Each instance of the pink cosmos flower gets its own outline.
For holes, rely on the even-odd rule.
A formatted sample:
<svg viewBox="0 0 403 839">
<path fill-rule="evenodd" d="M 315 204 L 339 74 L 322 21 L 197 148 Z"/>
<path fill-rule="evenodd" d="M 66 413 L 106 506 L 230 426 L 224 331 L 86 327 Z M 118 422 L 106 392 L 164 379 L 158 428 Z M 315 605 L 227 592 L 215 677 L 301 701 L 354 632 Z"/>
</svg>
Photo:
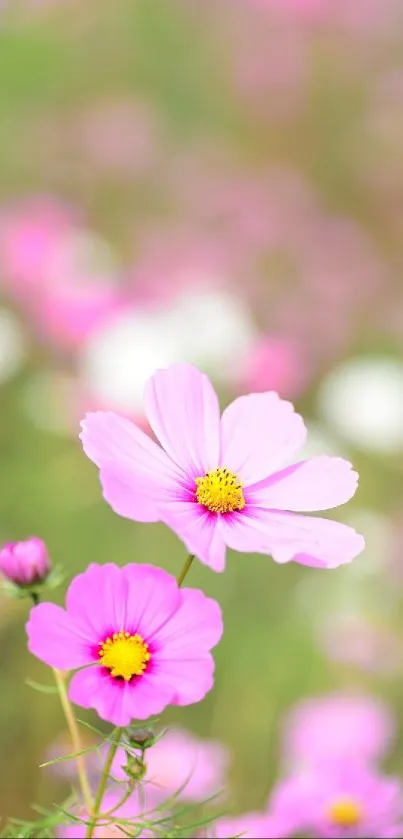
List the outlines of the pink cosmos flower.
<svg viewBox="0 0 403 839">
<path fill-rule="evenodd" d="M 81 437 L 85 453 L 99 466 L 104 497 L 118 514 L 141 522 L 164 521 L 183 539 L 189 552 L 216 571 L 224 570 L 226 546 L 242 552 L 270 553 L 277 562 L 295 561 L 307 565 L 333 568 L 351 560 L 364 548 L 364 539 L 351 528 L 328 519 L 300 516 L 301 512 L 321 510 L 345 503 L 356 491 L 357 476 L 347 461 L 337 457 L 323 456 L 281 468 L 305 444 L 306 425 L 290 403 L 282 400 L 273 392 L 242 396 L 226 408 L 220 421 L 218 399 L 208 378 L 190 364 L 175 364 L 167 369 L 158 371 L 147 383 L 144 396 L 145 413 L 160 446 L 125 419 L 111 412 L 89 413 L 83 421 Z"/>
<path fill-rule="evenodd" d="M 124 792 L 120 789 L 107 792 L 103 799 L 102 806 L 102 812 L 107 813 L 116 806 L 116 810 L 107 818 L 101 819 L 99 824 L 94 830 L 93 835 L 94 839 L 117 839 L 126 835 L 128 830 L 133 830 L 133 835 L 141 839 L 141 837 L 154 835 L 152 831 L 138 833 L 142 820 L 142 815 L 147 809 L 147 805 L 142 805 L 138 793 L 134 792 L 124 804 L 117 806 L 122 797 Z M 83 808 L 78 811 L 77 816 L 83 820 L 82 824 L 76 822 L 58 827 L 57 834 L 60 839 L 84 839 L 87 833 L 87 826 L 85 822 L 89 820 L 88 812 Z M 147 810 L 147 820 L 152 821 L 153 815 Z M 119 820 L 130 820 L 130 826 L 123 822 L 119 824 Z"/>
<path fill-rule="evenodd" d="M 102 565 L 91 564 L 85 572 L 75 577 L 66 594 L 66 609 L 50 603 L 41 604 L 32 609 L 27 626 L 30 651 L 47 664 L 62 670 L 82 668 L 73 676 L 69 691 L 71 700 L 82 707 L 94 708 L 102 718 L 117 726 L 126 726 L 134 719 L 145 719 L 162 711 L 168 704 L 185 705 L 200 701 L 213 685 L 214 662 L 209 650 L 218 643 L 222 633 L 222 620 L 219 605 L 198 590 L 179 589 L 176 580 L 164 570 L 148 565 L 127 565 L 123 569 L 111 564 Z"/>
<path fill-rule="evenodd" d="M 282 814 L 292 814 L 294 819 L 294 831 L 300 835 L 313 835 L 322 839 L 361 839 L 361 837 L 401 837 L 403 824 L 403 792 L 400 780 L 380 775 L 372 769 L 348 760 L 342 762 L 319 764 L 307 773 L 290 778 L 279 784 L 271 799 L 271 805 L 275 816 L 280 818 Z"/>
<path fill-rule="evenodd" d="M 0 572 L 5 578 L 19 586 L 31 585 L 43 581 L 49 573 L 51 567 L 49 555 L 45 543 L 35 536 L 24 541 L 11 543 L 6 544 L 0 551 Z"/>
<path fill-rule="evenodd" d="M 285 723 L 283 746 L 287 762 L 291 764 L 307 765 L 313 764 L 326 758 L 330 760 L 361 761 L 371 761 L 379 758 L 386 753 L 394 734 L 394 723 L 393 718 L 387 707 L 380 701 L 366 695 L 338 693 L 302 701 L 292 709 Z"/>
<path fill-rule="evenodd" d="M 225 817 L 220 819 L 214 824 L 212 833 L 207 834 L 217 839 L 229 839 L 240 836 L 251 839 L 282 839 L 293 836 L 293 832 L 290 821 L 282 815 L 275 816 L 269 812 L 253 812 L 231 818 Z"/>
<path fill-rule="evenodd" d="M 179 729 L 169 729 L 147 752 L 146 758 L 147 770 L 146 781 L 147 789 L 151 789 L 155 800 L 165 800 L 177 793 L 182 800 L 196 801 L 204 800 L 217 793 L 225 786 L 225 778 L 228 762 L 228 753 L 223 745 L 214 741 L 204 741 L 189 732 Z M 127 762 L 125 750 L 119 748 L 112 769 L 112 776 L 119 781 L 128 778 L 123 768 Z"/>
</svg>

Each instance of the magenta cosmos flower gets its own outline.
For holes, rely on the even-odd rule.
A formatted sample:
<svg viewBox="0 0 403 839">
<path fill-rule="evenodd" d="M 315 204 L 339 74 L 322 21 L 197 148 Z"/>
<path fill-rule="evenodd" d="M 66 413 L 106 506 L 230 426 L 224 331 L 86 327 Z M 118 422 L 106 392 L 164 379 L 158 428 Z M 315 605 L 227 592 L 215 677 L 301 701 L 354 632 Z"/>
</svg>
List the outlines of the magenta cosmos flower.
<svg viewBox="0 0 403 839">
<path fill-rule="evenodd" d="M 326 839 L 360 839 L 366 837 L 401 837 L 403 827 L 403 796 L 401 783 L 398 779 L 380 775 L 371 768 L 348 761 L 321 763 L 300 775 L 288 779 L 280 783 L 271 798 L 271 811 L 276 818 L 280 819 L 283 815 L 294 820 L 294 833 Z"/>
<path fill-rule="evenodd" d="M 180 589 L 174 577 L 163 570 L 149 565 L 130 565 L 120 568 L 112 564 L 102 565 L 92 564 L 72 581 L 67 592 L 65 609 L 50 603 L 41 604 L 32 609 L 27 626 L 30 651 L 47 664 L 61 670 L 81 669 L 73 676 L 69 691 L 71 700 L 81 706 L 95 709 L 100 717 L 117 726 L 126 726 L 134 719 L 143 719 L 161 712 L 168 704 L 185 705 L 200 701 L 212 687 L 214 664 L 210 651 L 218 642 L 222 633 L 221 611 L 217 603 L 198 590 Z"/>
<path fill-rule="evenodd" d="M 104 496 L 116 513 L 140 522 L 163 521 L 176 531 L 190 552 L 216 571 L 224 570 L 226 546 L 242 552 L 270 553 L 277 562 L 284 563 L 293 560 L 302 564 L 332 568 L 349 561 L 364 548 L 364 539 L 351 528 L 327 519 L 302 516 L 298 513 L 328 509 L 346 502 L 356 491 L 357 476 L 347 461 L 337 457 L 323 456 L 280 468 L 302 447 L 306 436 L 305 425 L 290 403 L 282 400 L 273 392 L 241 396 L 225 409 L 221 421 L 217 396 L 208 378 L 190 364 L 175 364 L 167 369 L 158 371 L 146 385 L 144 399 L 146 414 L 161 447 L 129 421 L 111 412 L 89 413 L 83 421 L 81 437 L 85 453 L 99 466 Z"/>
</svg>

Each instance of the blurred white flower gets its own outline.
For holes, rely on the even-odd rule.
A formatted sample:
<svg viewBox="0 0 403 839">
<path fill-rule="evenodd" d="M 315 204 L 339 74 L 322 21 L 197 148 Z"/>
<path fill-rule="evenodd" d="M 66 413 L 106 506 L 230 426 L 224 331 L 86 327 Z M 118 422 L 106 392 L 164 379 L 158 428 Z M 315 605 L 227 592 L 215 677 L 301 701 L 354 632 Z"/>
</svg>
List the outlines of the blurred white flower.
<svg viewBox="0 0 403 839">
<path fill-rule="evenodd" d="M 24 361 L 26 354 L 26 343 L 22 325 L 16 316 L 10 311 L 6 309 L 0 309 L 0 383 L 5 382 L 15 374 Z"/>
<path fill-rule="evenodd" d="M 144 384 L 157 368 L 165 367 L 174 362 L 185 361 L 193 363 L 217 380 L 227 382 L 235 376 L 239 360 L 251 345 L 255 337 L 255 331 L 246 309 L 234 296 L 221 291 L 201 289 L 190 291 L 175 299 L 171 306 L 148 308 L 133 308 L 118 315 L 97 331 L 82 349 L 79 365 L 79 370 L 84 388 L 105 407 L 114 407 L 128 412 L 141 410 Z"/>
<path fill-rule="evenodd" d="M 350 360 L 329 374 L 322 383 L 318 393 L 319 410 L 326 421 L 343 436 L 358 447 L 385 454 L 390 454 L 403 450 L 403 363 L 396 359 L 380 356 L 363 356 Z"/>
</svg>

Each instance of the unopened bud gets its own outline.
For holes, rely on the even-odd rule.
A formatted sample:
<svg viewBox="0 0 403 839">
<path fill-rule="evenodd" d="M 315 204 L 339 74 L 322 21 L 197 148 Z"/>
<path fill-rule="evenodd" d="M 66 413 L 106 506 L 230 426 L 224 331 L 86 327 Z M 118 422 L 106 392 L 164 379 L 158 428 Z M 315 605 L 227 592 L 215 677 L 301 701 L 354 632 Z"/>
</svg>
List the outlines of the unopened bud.
<svg viewBox="0 0 403 839">
<path fill-rule="evenodd" d="M 35 584 L 43 582 L 49 574 L 51 567 L 50 560 L 45 543 L 40 539 L 35 536 L 24 541 L 19 542 L 7 543 L 0 551 L 0 573 L 7 580 L 20 587 L 34 586 Z"/>
<path fill-rule="evenodd" d="M 133 756 L 126 752 L 127 763 L 123 767 L 125 773 L 130 779 L 135 781 L 139 781 L 143 778 L 146 773 L 146 765 L 143 759 L 138 757 Z"/>
<path fill-rule="evenodd" d="M 155 739 L 154 734 L 151 728 L 131 728 L 128 733 L 128 740 L 131 747 L 135 749 L 140 749 L 142 752 L 149 748 L 154 744 Z"/>
</svg>

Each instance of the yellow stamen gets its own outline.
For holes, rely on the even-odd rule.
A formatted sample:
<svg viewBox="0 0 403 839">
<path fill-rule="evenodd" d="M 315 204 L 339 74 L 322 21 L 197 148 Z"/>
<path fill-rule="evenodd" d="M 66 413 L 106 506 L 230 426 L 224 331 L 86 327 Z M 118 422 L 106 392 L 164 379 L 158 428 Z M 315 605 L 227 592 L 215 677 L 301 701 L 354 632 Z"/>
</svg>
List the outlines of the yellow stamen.
<svg viewBox="0 0 403 839">
<path fill-rule="evenodd" d="M 206 475 L 195 478 L 196 488 L 196 497 L 197 501 L 211 512 L 220 513 L 232 512 L 238 510 L 242 510 L 245 506 L 245 499 L 243 494 L 242 485 L 236 474 L 225 468 L 217 468 L 216 470 L 207 472 Z"/>
<path fill-rule="evenodd" d="M 100 642 L 100 648 L 99 653 L 101 665 L 109 669 L 113 677 L 122 678 L 126 681 L 130 681 L 133 676 L 139 676 L 143 674 L 152 655 L 148 651 L 148 644 L 144 642 L 143 638 L 138 634 L 132 635 L 128 632 L 121 631 L 118 633 L 114 633 L 112 637 L 108 637 L 104 642 Z"/>
<path fill-rule="evenodd" d="M 362 812 L 360 806 L 352 799 L 346 797 L 335 801 L 329 808 L 328 812 L 331 822 L 336 826 L 342 828 L 349 828 L 356 827 L 362 819 Z"/>
</svg>

